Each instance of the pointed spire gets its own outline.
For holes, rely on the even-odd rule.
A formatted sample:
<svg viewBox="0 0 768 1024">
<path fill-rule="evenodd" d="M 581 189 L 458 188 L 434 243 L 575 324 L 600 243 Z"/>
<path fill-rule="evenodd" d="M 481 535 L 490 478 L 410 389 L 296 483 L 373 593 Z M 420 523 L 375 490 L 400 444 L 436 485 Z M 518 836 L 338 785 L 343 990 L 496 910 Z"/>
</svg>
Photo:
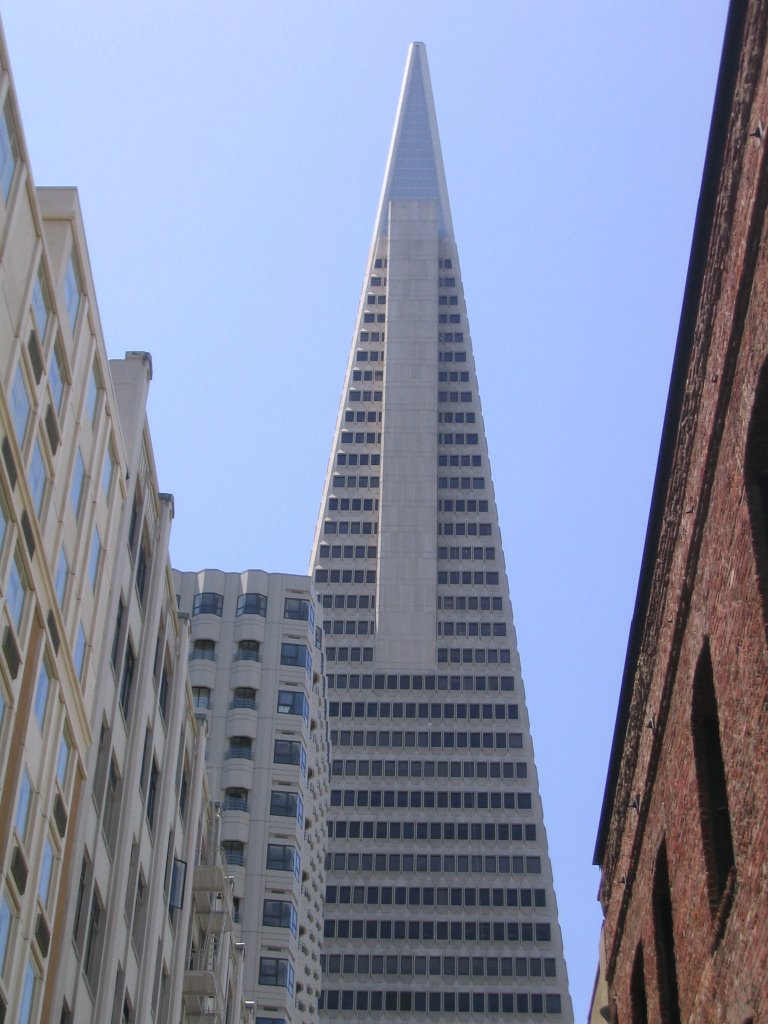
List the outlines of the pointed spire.
<svg viewBox="0 0 768 1024">
<path fill-rule="evenodd" d="M 379 206 L 374 237 L 387 236 L 389 201 L 398 199 L 435 200 L 439 209 L 439 232 L 443 240 L 454 240 L 451 217 L 425 45 L 419 41 L 410 44 Z"/>
</svg>

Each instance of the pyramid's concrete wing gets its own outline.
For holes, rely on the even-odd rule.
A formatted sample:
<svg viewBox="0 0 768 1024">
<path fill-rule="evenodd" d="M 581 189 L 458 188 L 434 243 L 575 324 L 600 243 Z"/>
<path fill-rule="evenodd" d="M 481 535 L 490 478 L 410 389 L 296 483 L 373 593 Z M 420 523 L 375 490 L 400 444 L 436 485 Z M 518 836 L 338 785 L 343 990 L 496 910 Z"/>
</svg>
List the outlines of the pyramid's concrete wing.
<svg viewBox="0 0 768 1024">
<path fill-rule="evenodd" d="M 322 608 L 333 758 L 322 1004 L 325 1020 L 387 1020 L 423 1012 L 433 1021 L 499 1013 L 516 1020 L 573 1020 L 556 905 L 469 331 L 424 46 L 416 42 L 410 49 L 324 491 L 311 566 Z"/>
</svg>

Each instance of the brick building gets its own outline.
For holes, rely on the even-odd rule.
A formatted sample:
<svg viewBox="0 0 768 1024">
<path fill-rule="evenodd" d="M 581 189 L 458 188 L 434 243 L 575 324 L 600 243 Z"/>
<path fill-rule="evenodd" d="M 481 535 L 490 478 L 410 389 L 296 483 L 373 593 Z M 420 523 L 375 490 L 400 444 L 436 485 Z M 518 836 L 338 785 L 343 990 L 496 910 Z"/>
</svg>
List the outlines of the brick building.
<svg viewBox="0 0 768 1024">
<path fill-rule="evenodd" d="M 653 496 L 595 855 L 601 870 L 600 899 L 605 917 L 591 1021 L 728 1021 L 737 1024 L 767 1019 L 768 1011 L 768 762 L 766 758 L 768 717 L 768 298 L 766 243 L 768 192 L 768 3 L 764 0 L 733 0 L 728 20 Z"/>
</svg>

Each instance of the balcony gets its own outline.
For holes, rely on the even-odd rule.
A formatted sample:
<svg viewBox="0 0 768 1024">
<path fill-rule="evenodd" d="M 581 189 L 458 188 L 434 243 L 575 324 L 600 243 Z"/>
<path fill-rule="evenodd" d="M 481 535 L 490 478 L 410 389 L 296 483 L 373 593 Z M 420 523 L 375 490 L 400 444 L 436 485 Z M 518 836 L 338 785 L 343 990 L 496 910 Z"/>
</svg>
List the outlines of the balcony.
<svg viewBox="0 0 768 1024">
<path fill-rule="evenodd" d="M 257 734 L 258 720 L 258 711 L 253 707 L 242 707 L 230 709 L 227 716 L 225 733 L 227 738 L 238 736 L 255 739 Z M 233 756 L 230 749 L 227 756 Z"/>
<path fill-rule="evenodd" d="M 222 770 L 221 782 L 222 788 L 238 788 L 251 790 L 253 785 L 254 771 L 254 764 L 251 759 L 234 757 L 225 759 Z"/>
</svg>

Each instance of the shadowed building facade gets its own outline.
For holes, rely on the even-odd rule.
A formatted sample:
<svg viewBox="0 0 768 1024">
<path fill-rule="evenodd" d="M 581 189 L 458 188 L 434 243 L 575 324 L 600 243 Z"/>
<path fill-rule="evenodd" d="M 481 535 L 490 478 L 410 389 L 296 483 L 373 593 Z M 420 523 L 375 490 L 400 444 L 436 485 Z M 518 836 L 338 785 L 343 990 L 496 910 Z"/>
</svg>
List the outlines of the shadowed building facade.
<svg viewBox="0 0 768 1024">
<path fill-rule="evenodd" d="M 595 854 L 601 873 L 599 896 L 604 914 L 599 968 L 590 1021 L 757 1023 L 768 1015 L 768 888 L 766 884 L 768 765 L 766 742 L 768 707 L 768 350 L 765 325 L 768 302 L 768 148 L 764 127 L 768 122 L 768 4 L 763 0 L 734 0 L 729 12 L 651 508 Z"/>
</svg>

